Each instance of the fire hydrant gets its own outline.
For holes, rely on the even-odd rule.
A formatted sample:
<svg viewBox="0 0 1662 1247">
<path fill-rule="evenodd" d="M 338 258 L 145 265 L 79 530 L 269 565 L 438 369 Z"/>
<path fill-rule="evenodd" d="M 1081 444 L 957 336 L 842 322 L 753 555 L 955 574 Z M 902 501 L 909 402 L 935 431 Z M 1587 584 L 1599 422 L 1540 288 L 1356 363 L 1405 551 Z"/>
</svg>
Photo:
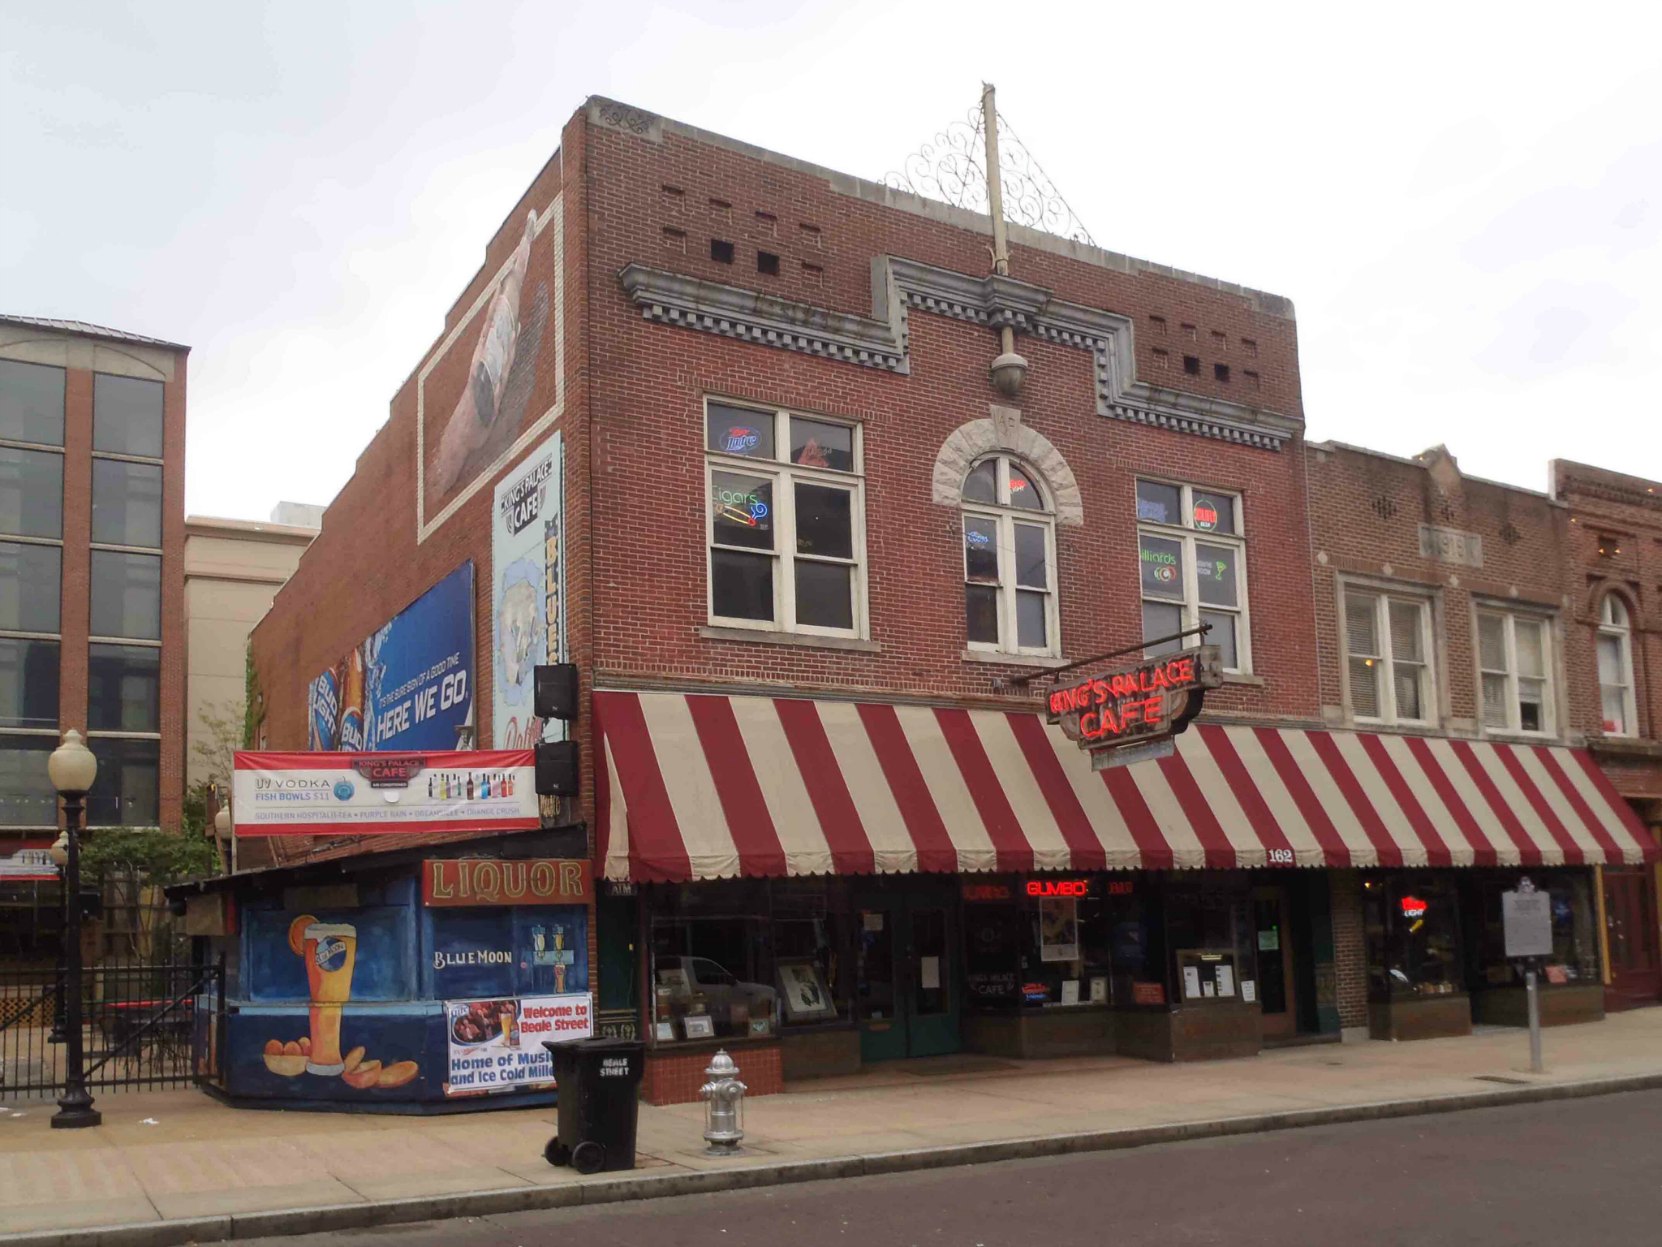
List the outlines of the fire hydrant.
<svg viewBox="0 0 1662 1247">
<path fill-rule="evenodd" d="M 705 1138 L 707 1143 L 706 1154 L 714 1156 L 732 1156 L 740 1154 L 739 1144 L 743 1137 L 743 1099 L 748 1087 L 736 1077 L 740 1070 L 724 1049 L 718 1051 L 705 1071 L 708 1080 L 700 1089 L 700 1094 L 707 1102 Z"/>
</svg>

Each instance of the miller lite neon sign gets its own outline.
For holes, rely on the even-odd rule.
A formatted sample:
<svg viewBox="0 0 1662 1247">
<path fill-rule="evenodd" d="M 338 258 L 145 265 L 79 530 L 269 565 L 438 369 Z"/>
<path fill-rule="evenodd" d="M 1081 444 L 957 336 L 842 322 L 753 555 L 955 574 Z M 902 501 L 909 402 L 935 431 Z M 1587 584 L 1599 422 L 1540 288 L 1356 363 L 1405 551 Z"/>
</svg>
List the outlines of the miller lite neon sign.
<svg viewBox="0 0 1662 1247">
<path fill-rule="evenodd" d="M 1047 700 L 1050 721 L 1060 725 L 1064 733 L 1084 749 L 1094 751 L 1176 735 L 1201 711 L 1205 690 L 1222 684 L 1222 670 L 1218 646 L 1201 646 L 1090 678 L 1070 687 L 1053 690 Z"/>
</svg>

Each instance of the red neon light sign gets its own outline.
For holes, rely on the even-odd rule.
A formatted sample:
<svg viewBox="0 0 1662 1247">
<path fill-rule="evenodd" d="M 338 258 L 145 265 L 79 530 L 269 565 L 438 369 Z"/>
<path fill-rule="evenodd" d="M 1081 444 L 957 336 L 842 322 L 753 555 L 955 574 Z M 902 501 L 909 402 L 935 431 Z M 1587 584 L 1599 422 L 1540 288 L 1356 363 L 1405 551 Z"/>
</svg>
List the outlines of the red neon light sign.
<svg viewBox="0 0 1662 1247">
<path fill-rule="evenodd" d="M 1428 908 L 1428 902 L 1412 896 L 1404 896 L 1399 900 L 1401 911 L 1404 916 L 1410 918 L 1418 918 L 1424 916 Z"/>
<path fill-rule="evenodd" d="M 1085 879 L 1069 880 L 1050 880 L 1029 880 L 1026 884 L 1026 894 L 1030 897 L 1086 897 L 1089 892 L 1089 881 Z"/>
<path fill-rule="evenodd" d="M 1174 723 L 1173 716 L 1184 708 L 1186 693 L 1222 682 L 1214 647 L 1203 648 L 1148 662 L 1121 672 L 1095 677 L 1068 688 L 1055 690 L 1049 695 L 1047 707 L 1051 715 L 1062 723 L 1065 733 L 1089 750 L 1180 730 L 1187 718 Z"/>
</svg>

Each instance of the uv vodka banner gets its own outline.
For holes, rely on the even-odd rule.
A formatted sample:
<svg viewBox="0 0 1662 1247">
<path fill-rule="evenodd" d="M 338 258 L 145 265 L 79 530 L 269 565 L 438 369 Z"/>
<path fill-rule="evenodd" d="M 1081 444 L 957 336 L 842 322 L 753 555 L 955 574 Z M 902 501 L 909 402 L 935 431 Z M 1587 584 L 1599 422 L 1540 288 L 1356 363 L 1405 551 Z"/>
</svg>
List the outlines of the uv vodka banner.
<svg viewBox="0 0 1662 1247">
<path fill-rule="evenodd" d="M 482 832 L 532 829 L 539 826 L 531 751 L 418 752 L 414 753 L 303 753 L 237 752 L 234 756 L 233 794 L 237 837 L 261 836 L 392 833 L 448 830 L 464 827 Z"/>
<path fill-rule="evenodd" d="M 502 749 L 533 748 L 538 741 L 564 739 L 565 723 L 558 721 L 544 722 L 533 715 L 533 672 L 536 665 L 561 661 L 564 650 L 562 503 L 563 493 L 563 459 L 561 433 L 557 432 L 497 485 L 494 496 L 492 542 L 493 744 Z"/>
<path fill-rule="evenodd" d="M 308 692 L 308 748 L 314 751 L 453 750 L 458 742 L 457 728 L 472 722 L 473 654 L 473 563 L 466 561 L 311 682 Z"/>
</svg>

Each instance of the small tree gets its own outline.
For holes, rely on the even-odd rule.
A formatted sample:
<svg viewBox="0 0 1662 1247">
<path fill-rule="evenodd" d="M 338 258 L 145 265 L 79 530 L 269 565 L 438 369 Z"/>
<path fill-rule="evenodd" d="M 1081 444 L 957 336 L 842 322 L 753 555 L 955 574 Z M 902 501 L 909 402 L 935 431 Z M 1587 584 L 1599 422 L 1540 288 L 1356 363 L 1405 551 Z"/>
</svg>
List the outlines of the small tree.
<svg viewBox="0 0 1662 1247">
<path fill-rule="evenodd" d="M 235 699 L 203 706 L 198 713 L 199 732 L 191 747 L 192 757 L 206 782 L 228 791 L 232 778 L 235 752 L 245 747 L 243 741 L 245 729 L 245 704 Z"/>
</svg>

